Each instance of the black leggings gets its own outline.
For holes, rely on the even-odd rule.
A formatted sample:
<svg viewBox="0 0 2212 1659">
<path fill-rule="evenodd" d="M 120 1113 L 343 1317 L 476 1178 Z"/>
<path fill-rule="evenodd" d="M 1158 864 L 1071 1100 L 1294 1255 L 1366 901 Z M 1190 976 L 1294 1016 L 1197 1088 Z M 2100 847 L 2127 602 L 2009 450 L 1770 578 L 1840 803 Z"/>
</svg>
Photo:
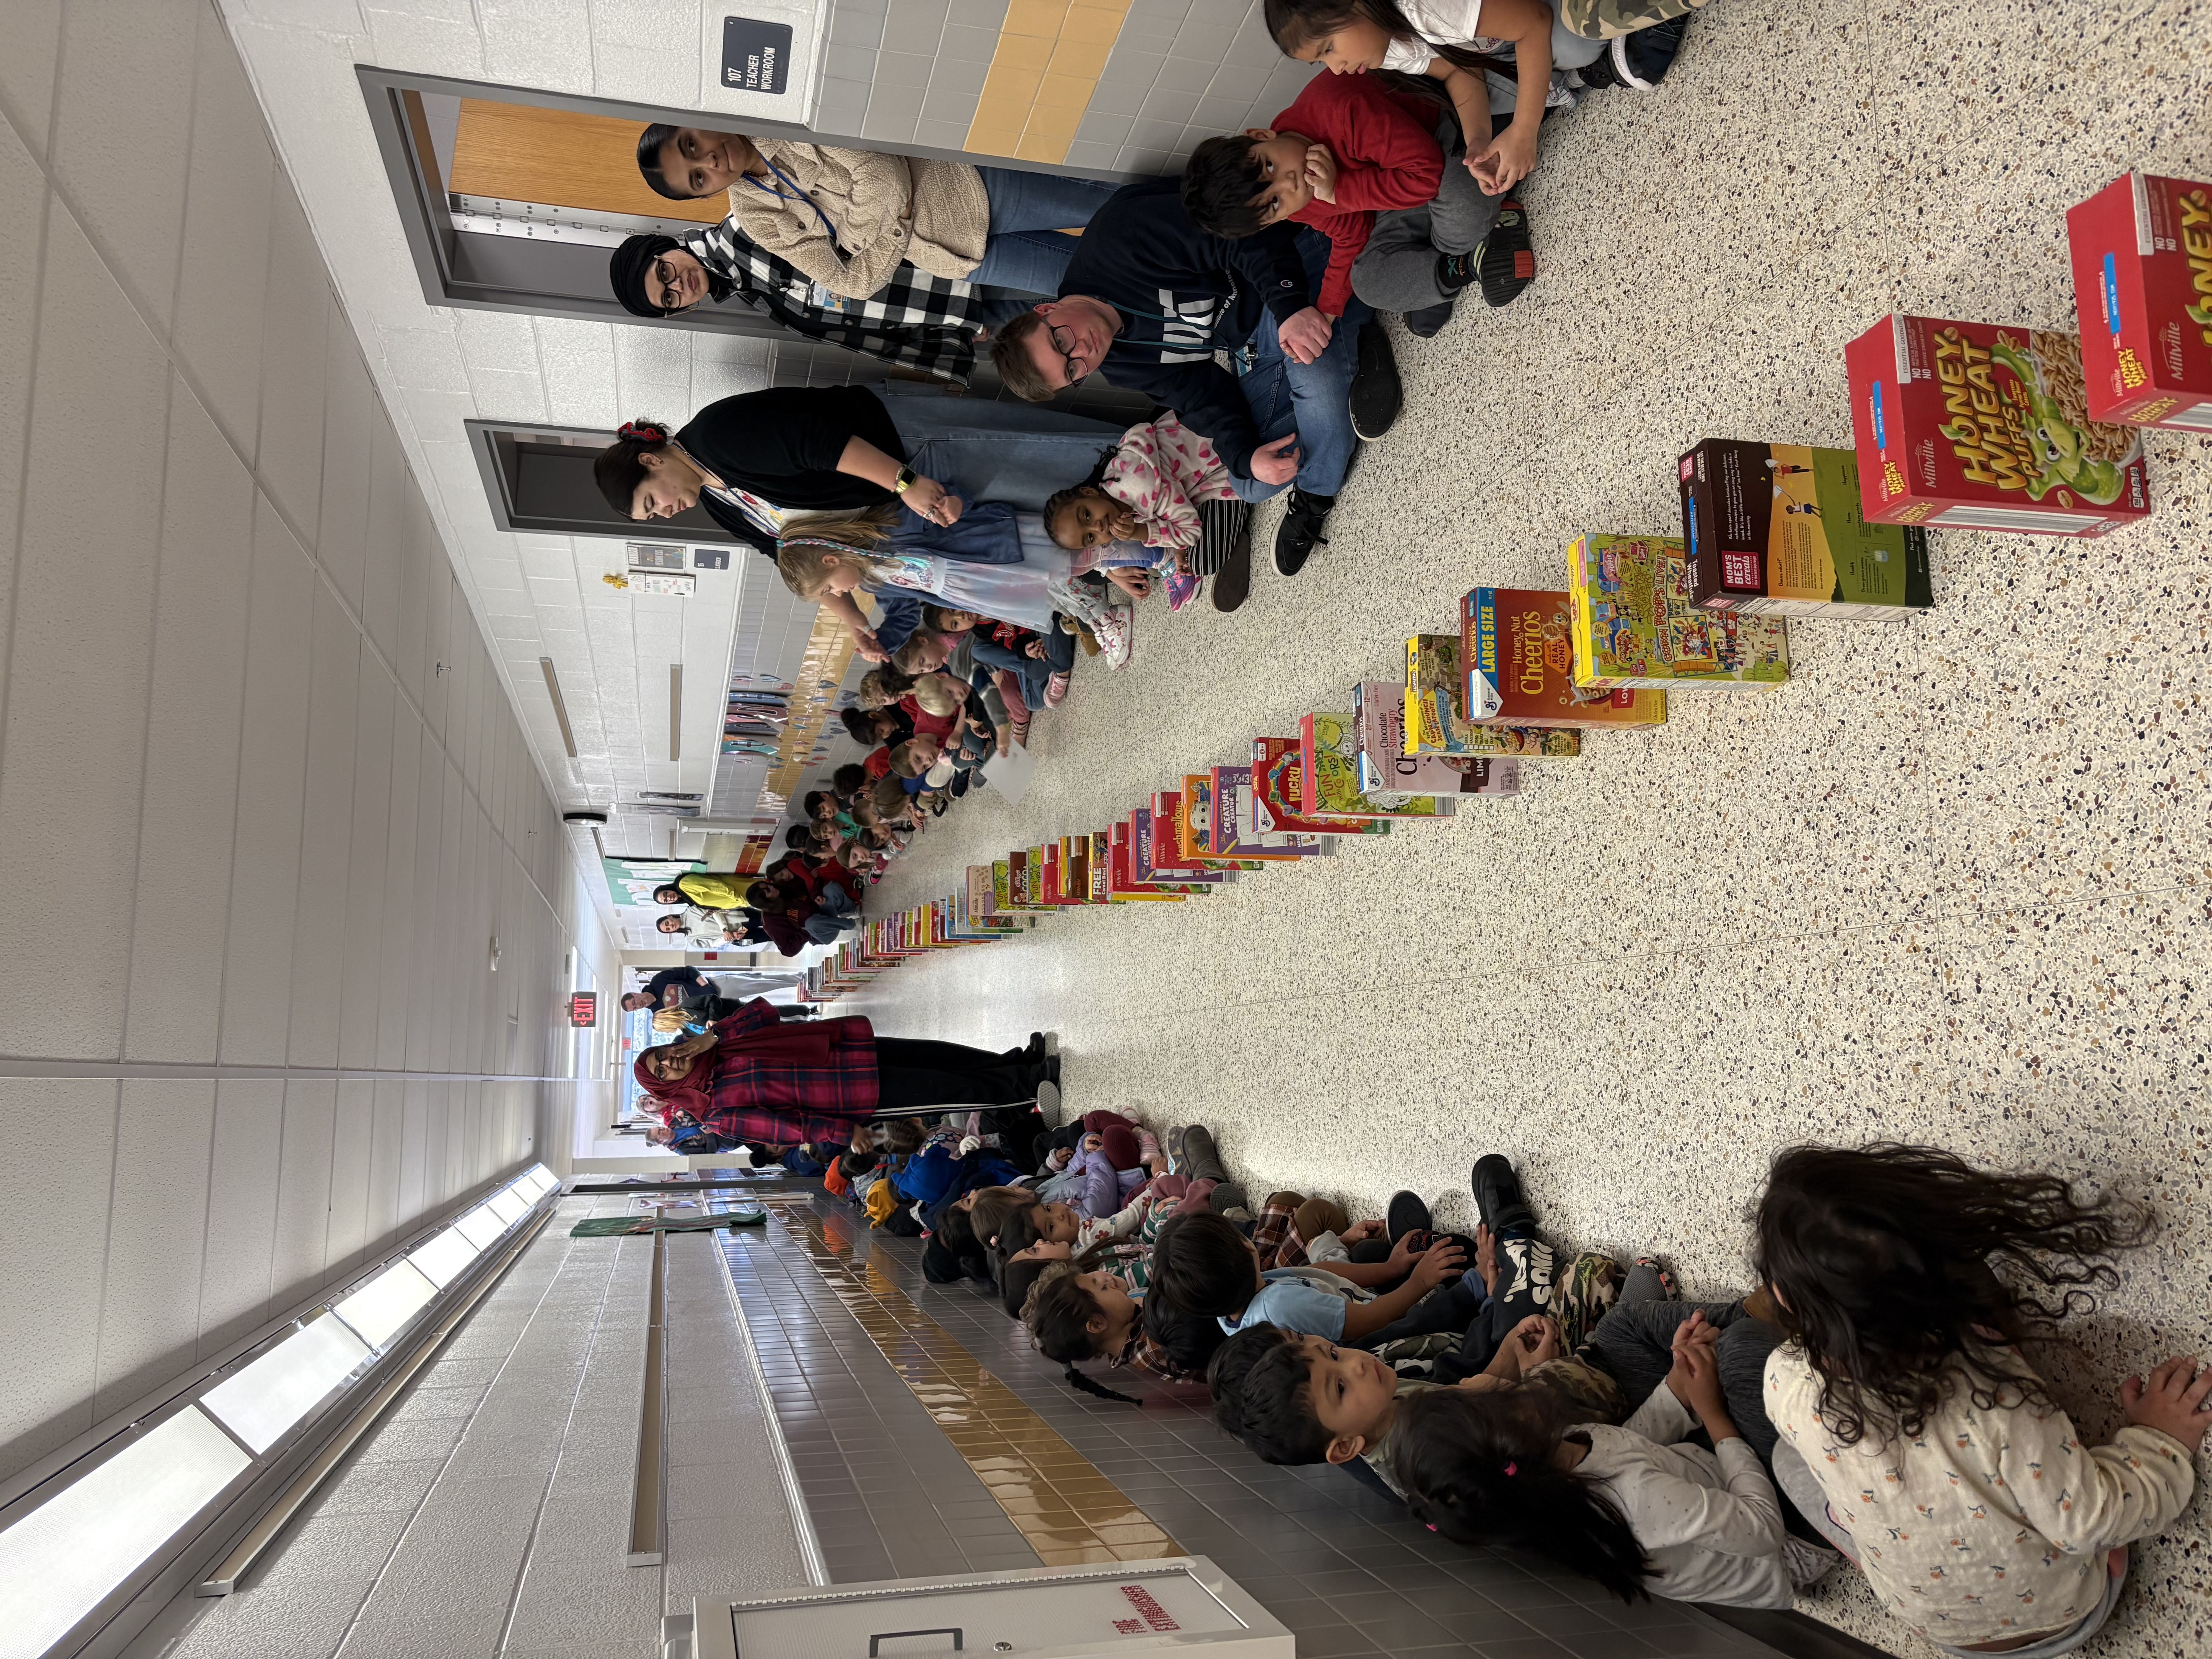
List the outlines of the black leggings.
<svg viewBox="0 0 2212 1659">
<path fill-rule="evenodd" d="M 878 1036 L 874 1038 L 878 1065 L 879 1106 L 887 1110 L 921 1107 L 1007 1105 L 1030 1100 L 1036 1094 L 1031 1067 L 1017 1057 L 1020 1052 L 994 1053 L 954 1043 L 927 1039 L 900 1039 Z"/>
</svg>

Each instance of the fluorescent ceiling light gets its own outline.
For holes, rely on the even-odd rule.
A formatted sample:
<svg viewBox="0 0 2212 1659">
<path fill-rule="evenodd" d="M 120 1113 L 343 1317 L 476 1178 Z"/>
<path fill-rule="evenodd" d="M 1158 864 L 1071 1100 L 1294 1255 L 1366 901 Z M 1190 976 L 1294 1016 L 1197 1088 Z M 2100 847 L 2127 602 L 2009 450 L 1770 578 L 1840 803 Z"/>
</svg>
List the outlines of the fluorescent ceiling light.
<svg viewBox="0 0 2212 1659">
<path fill-rule="evenodd" d="M 0 1533 L 0 1659 L 36 1659 L 58 1643 L 181 1528 L 215 1500 L 252 1460 L 202 1412 L 190 1408 L 169 1419 Z"/>
<path fill-rule="evenodd" d="M 429 1279 L 404 1260 L 394 1264 L 336 1305 L 333 1310 L 368 1343 L 380 1350 L 436 1292 Z"/>
<path fill-rule="evenodd" d="M 408 1260 L 441 1290 L 479 1255 L 482 1249 L 456 1228 L 448 1228 L 410 1255 Z"/>
<path fill-rule="evenodd" d="M 495 1240 L 505 1231 L 507 1223 L 500 1218 L 489 1205 L 484 1205 L 460 1218 L 455 1224 L 455 1228 L 481 1249 Z"/>
<path fill-rule="evenodd" d="M 504 1224 L 511 1224 L 528 1211 L 532 1201 L 517 1194 L 510 1188 L 494 1194 L 488 1201 L 488 1206 Z"/>
<path fill-rule="evenodd" d="M 369 1349 L 340 1321 L 326 1313 L 292 1334 L 203 1396 L 200 1404 L 258 1455 L 264 1452 L 341 1383 L 353 1370 L 369 1357 Z"/>
<path fill-rule="evenodd" d="M 539 1164 L 526 1173 L 521 1180 L 533 1189 L 535 1195 L 540 1197 L 560 1184 L 558 1179 Z"/>
</svg>

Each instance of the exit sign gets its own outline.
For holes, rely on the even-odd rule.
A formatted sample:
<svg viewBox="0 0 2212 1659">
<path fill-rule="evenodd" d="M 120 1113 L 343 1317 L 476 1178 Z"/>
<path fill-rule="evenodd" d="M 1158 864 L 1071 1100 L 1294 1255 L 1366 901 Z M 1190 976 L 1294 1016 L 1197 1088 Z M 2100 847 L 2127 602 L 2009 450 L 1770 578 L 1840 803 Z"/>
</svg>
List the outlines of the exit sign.
<svg viewBox="0 0 2212 1659">
<path fill-rule="evenodd" d="M 597 1011 L 597 994 L 595 991 L 579 991 L 572 994 L 568 1000 L 568 1023 L 574 1028 L 589 1028 L 596 1026 Z"/>
</svg>

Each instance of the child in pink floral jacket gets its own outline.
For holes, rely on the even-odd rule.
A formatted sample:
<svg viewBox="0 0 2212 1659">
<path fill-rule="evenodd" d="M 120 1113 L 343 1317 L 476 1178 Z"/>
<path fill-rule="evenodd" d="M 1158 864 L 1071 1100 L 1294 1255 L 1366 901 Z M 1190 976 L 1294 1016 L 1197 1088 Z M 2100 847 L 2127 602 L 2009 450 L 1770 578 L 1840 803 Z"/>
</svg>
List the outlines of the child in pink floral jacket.
<svg viewBox="0 0 2212 1659">
<path fill-rule="evenodd" d="M 1054 494 L 1044 505 L 1045 523 L 1051 539 L 1063 549 L 1094 555 L 1090 563 L 1139 599 L 1149 592 L 1152 571 L 1164 574 L 1172 610 L 1179 610 L 1199 592 L 1202 575 L 1218 567 L 1220 550 L 1213 546 L 1231 515 L 1202 514 L 1206 503 L 1237 501 L 1227 468 L 1209 441 L 1185 427 L 1171 410 L 1153 422 L 1130 428 L 1092 480 Z"/>
</svg>

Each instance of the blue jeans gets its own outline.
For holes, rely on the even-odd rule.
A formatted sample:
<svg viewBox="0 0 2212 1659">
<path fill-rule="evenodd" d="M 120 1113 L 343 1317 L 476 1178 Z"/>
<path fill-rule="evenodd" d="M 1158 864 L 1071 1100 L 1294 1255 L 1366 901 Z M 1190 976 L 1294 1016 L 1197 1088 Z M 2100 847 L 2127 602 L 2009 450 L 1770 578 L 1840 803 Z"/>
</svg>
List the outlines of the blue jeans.
<svg viewBox="0 0 2212 1659">
<path fill-rule="evenodd" d="M 834 915 L 827 912 L 818 911 L 806 918 L 803 927 L 810 940 L 817 944 L 827 945 L 836 943 L 848 929 L 857 930 L 860 924 L 857 917 Z"/>
<path fill-rule="evenodd" d="M 966 501 L 1000 501 L 1023 511 L 1041 511 L 1050 495 L 1087 479 L 1104 453 L 1116 446 L 1124 428 L 1119 425 L 1021 404 L 945 396 L 894 382 L 876 386 L 916 473 L 934 479 Z"/>
<path fill-rule="evenodd" d="M 994 167 L 981 167 L 980 172 L 989 200 L 989 227 L 984 258 L 965 280 L 1048 298 L 1056 295 L 1079 240 L 1065 232 L 1086 227 L 1096 210 L 1121 187 L 1103 181 Z"/>
<path fill-rule="evenodd" d="M 1312 496 L 1334 497 L 1341 487 L 1358 441 L 1349 416 L 1349 393 L 1356 367 L 1358 331 L 1372 313 L 1356 298 L 1334 325 L 1329 344 L 1314 364 L 1299 364 L 1281 348 L 1273 313 L 1265 313 L 1248 347 L 1251 362 L 1239 382 L 1263 444 L 1295 434 L 1298 439 L 1299 467 L 1295 480 L 1297 489 Z M 1301 227 L 1296 234 L 1312 292 L 1319 293 L 1331 246 L 1325 235 Z M 1231 476 L 1231 483 L 1239 497 L 1250 503 L 1269 499 L 1284 486 Z"/>
<path fill-rule="evenodd" d="M 971 649 L 976 663 L 988 668 L 1012 671 L 1021 685 L 1023 700 L 1033 713 L 1043 709 L 1047 683 L 1053 673 L 1072 672 L 1076 647 L 1075 636 L 1058 629 L 1042 636 L 1048 654 L 1042 659 L 1031 658 L 1018 651 L 979 637 L 971 641 Z"/>
</svg>

